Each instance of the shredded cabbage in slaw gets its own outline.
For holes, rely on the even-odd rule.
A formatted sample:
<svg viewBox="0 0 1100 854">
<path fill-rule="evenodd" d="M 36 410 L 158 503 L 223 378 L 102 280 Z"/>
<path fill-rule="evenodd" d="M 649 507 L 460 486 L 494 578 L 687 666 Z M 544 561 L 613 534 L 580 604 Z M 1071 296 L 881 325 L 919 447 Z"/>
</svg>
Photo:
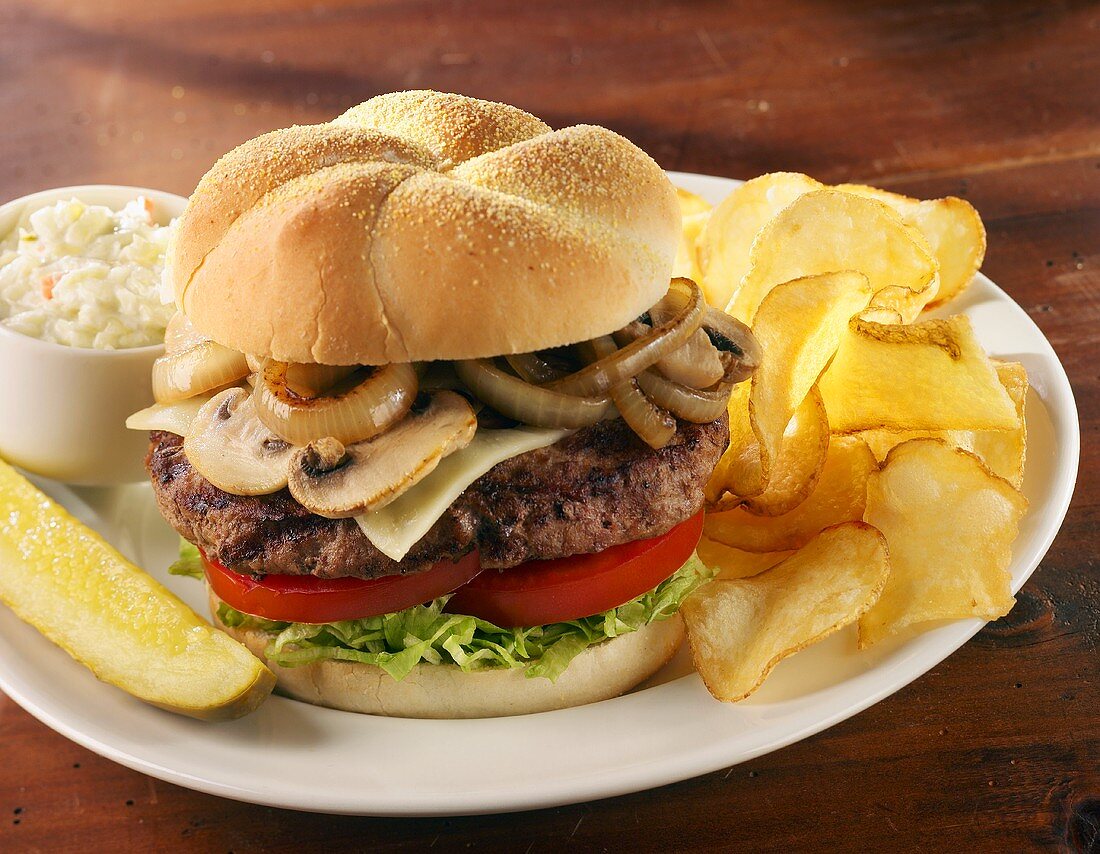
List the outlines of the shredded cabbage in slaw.
<svg viewBox="0 0 1100 854">
<path fill-rule="evenodd" d="M 82 348 L 117 349 L 147 346 L 162 342 L 167 322 L 176 309 L 160 299 L 160 282 L 172 226 L 157 225 L 146 199 L 139 196 L 117 212 L 106 206 L 86 204 L 74 198 L 41 208 L 30 215 L 28 227 L 20 228 L 0 242 L 0 323 L 15 332 L 46 341 Z"/>
</svg>

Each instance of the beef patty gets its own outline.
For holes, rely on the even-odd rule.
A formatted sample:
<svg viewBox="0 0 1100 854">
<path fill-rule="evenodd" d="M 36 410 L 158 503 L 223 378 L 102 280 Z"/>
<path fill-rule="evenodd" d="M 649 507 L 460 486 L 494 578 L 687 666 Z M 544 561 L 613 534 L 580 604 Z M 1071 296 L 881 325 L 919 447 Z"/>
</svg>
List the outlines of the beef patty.
<svg viewBox="0 0 1100 854">
<path fill-rule="evenodd" d="M 673 441 L 657 452 L 644 445 L 621 419 L 604 421 L 574 433 L 557 443 L 501 462 L 472 484 L 399 563 L 379 552 L 351 519 L 330 519 L 314 515 L 295 501 L 287 490 L 264 496 L 237 496 L 218 489 L 192 467 L 185 456 L 180 436 L 153 431 L 146 461 L 161 513 L 182 536 L 199 546 L 209 557 L 237 572 L 255 574 L 309 574 L 326 578 L 348 576 L 368 578 L 421 571 L 444 558 L 455 559 L 478 547 L 483 567 L 505 568 L 527 561 L 598 551 L 621 543 L 661 535 L 702 508 L 704 485 L 728 442 L 728 422 L 724 418 L 706 425 L 681 423 Z"/>
</svg>

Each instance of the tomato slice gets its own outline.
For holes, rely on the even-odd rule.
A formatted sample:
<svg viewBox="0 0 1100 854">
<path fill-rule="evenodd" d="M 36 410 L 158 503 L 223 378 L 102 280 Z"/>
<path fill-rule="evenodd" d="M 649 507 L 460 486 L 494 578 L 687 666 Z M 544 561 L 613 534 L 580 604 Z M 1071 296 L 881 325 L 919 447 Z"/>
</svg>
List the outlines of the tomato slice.
<svg viewBox="0 0 1100 854">
<path fill-rule="evenodd" d="M 702 534 L 703 516 L 701 512 L 661 536 L 615 546 L 597 553 L 543 561 L 533 561 L 502 571 L 485 571 L 457 591 L 445 607 L 448 612 L 475 616 L 503 627 L 533 626 L 582 618 L 614 608 L 654 588 L 681 567 L 693 553 Z"/>
<path fill-rule="evenodd" d="M 428 570 L 407 575 L 388 576 L 371 580 L 351 578 L 323 579 L 311 576 L 268 575 L 260 579 L 234 572 L 202 555 L 206 577 L 213 591 L 225 602 L 238 611 L 272 620 L 288 622 L 323 623 L 361 618 L 394 612 L 430 601 L 453 591 L 477 576 L 481 569 L 476 550 L 456 562 L 442 561 Z"/>
</svg>

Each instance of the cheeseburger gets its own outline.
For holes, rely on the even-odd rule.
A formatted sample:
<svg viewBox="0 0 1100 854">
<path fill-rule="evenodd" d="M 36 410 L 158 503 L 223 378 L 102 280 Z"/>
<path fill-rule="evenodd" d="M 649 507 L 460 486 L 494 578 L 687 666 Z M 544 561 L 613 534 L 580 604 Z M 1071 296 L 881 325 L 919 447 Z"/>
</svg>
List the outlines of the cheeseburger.
<svg viewBox="0 0 1100 854">
<path fill-rule="evenodd" d="M 759 354 L 745 327 L 707 305 L 695 282 L 670 278 L 681 232 L 676 192 L 655 162 L 626 139 L 604 128 L 580 125 L 556 131 L 517 107 L 419 90 L 375 97 L 325 124 L 274 131 L 245 143 L 220 159 L 196 187 L 173 239 L 166 278 L 178 309 L 152 377 L 157 404 L 131 418 L 130 426 L 151 431 L 147 465 L 161 513 L 186 541 L 177 568 L 205 578 L 216 623 L 270 664 L 285 695 L 356 712 L 421 717 L 471 717 L 526 713 L 587 703 L 621 694 L 656 672 L 676 650 L 684 635 L 678 606 L 709 574 L 693 553 L 701 532 L 704 486 L 728 442 L 726 407 L 733 385 L 749 377 Z"/>
</svg>

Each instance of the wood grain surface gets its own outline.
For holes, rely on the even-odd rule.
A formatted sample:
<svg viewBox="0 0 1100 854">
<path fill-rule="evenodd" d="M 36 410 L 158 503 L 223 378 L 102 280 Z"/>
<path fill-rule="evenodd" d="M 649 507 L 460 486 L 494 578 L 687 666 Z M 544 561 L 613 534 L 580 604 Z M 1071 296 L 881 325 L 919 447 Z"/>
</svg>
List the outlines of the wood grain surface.
<svg viewBox="0 0 1100 854">
<path fill-rule="evenodd" d="M 243 805 L 164 784 L 101 759 L 56 735 L 0 694 L 0 851 L 173 850 L 223 852 L 366 849 L 519 851 L 716 850 L 755 851 L 1100 851 L 1100 579 L 1100 69 L 1100 4 L 1080 2 L 863 2 L 836 0 L 670 3 L 578 2 L 297 2 L 4 0 L 0 8 L 0 199 L 64 184 L 107 182 L 148 185 L 186 194 L 219 153 L 268 128 L 323 120 L 378 92 L 426 86 L 516 103 L 557 125 L 589 120 L 619 130 L 647 149 L 666 168 L 742 177 L 779 169 L 802 170 L 828 181 L 862 181 L 919 196 L 962 194 L 981 210 L 990 232 L 986 271 L 1028 311 L 1060 353 L 1075 388 L 1083 429 L 1082 477 L 1063 531 L 1010 613 L 915 683 L 855 718 L 787 749 L 696 780 L 613 800 L 525 814 L 452 819 L 386 820 L 326 817 Z"/>
</svg>

